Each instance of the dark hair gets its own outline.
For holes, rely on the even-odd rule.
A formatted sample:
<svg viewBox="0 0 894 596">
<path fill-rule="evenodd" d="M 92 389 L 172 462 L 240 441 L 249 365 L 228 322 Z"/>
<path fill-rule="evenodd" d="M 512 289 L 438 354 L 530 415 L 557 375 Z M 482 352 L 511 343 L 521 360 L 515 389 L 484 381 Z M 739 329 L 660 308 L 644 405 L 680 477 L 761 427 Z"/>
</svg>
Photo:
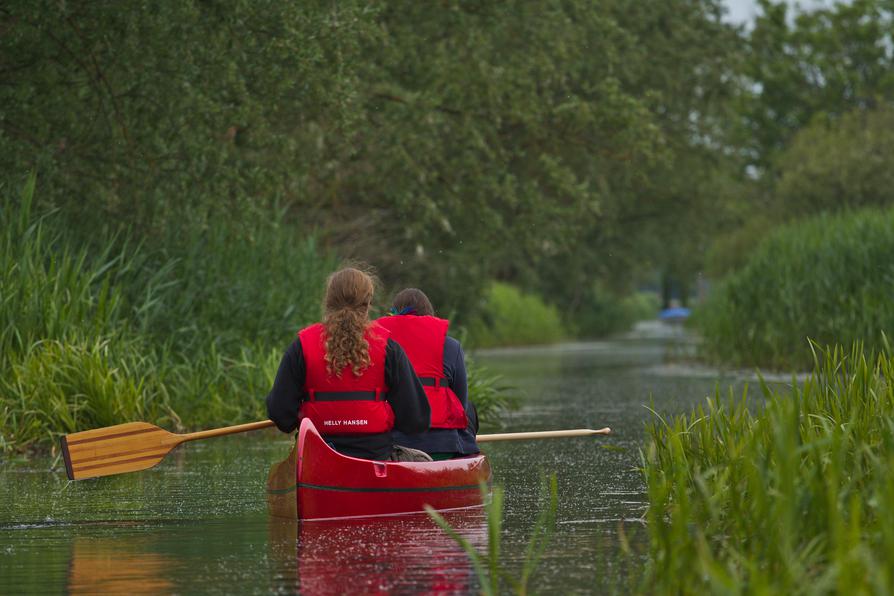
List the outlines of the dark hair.
<svg viewBox="0 0 894 596">
<path fill-rule="evenodd" d="M 424 292 L 415 288 L 407 288 L 397 293 L 394 297 L 392 303 L 392 314 L 406 314 L 410 313 L 422 316 L 435 314 L 433 307 L 429 299 Z"/>
</svg>

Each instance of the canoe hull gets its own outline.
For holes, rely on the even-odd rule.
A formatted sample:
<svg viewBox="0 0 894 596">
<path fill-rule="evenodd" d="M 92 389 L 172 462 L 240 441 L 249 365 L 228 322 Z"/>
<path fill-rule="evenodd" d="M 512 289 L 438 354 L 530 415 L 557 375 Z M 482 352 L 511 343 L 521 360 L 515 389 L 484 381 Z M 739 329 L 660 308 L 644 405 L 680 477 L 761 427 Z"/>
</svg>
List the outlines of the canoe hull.
<svg viewBox="0 0 894 596">
<path fill-rule="evenodd" d="M 396 515 L 423 511 L 426 505 L 438 510 L 445 510 L 479 506 L 484 502 L 480 483 L 490 483 L 491 471 L 486 457 L 482 455 L 444 461 L 415 463 L 374 461 L 355 458 L 340 454 L 327 445 L 309 420 L 303 420 L 299 431 L 295 453 L 272 470 L 268 489 L 273 515 L 310 520 Z M 282 487 L 283 481 L 276 482 L 277 468 L 280 478 L 294 468 L 294 492 Z"/>
</svg>

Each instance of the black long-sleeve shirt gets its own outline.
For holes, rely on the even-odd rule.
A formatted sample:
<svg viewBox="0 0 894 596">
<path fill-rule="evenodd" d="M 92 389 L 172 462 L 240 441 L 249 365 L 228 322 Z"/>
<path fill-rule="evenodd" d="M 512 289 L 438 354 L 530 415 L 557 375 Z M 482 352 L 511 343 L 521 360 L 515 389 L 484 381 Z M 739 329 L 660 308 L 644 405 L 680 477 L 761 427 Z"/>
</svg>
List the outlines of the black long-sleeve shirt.
<svg viewBox="0 0 894 596">
<path fill-rule="evenodd" d="M 457 396 L 466 413 L 469 424 L 466 429 L 432 429 L 424 434 L 409 436 L 396 429 L 393 434 L 395 443 L 404 446 L 422 450 L 428 453 L 453 453 L 467 455 L 478 453 L 479 449 L 475 439 L 478 428 L 477 413 L 468 398 L 468 385 L 464 354 L 460 342 L 448 335 L 445 339 L 443 357 L 443 370 L 449 386 Z"/>
<path fill-rule="evenodd" d="M 420 433 L 430 429 L 430 407 L 422 386 L 402 348 L 390 338 L 386 343 L 385 370 L 385 380 L 388 390 L 386 398 L 395 414 L 394 428 L 408 435 Z M 306 365 L 300 341 L 296 340 L 287 349 L 282 359 L 271 391 L 266 400 L 269 417 L 281 431 L 288 433 L 295 429 L 299 422 L 298 414 L 300 403 L 306 399 L 305 385 Z M 364 435 L 326 435 L 326 439 L 340 452 L 352 456 L 366 459 L 385 460 L 390 456 L 393 446 L 391 432 Z"/>
</svg>

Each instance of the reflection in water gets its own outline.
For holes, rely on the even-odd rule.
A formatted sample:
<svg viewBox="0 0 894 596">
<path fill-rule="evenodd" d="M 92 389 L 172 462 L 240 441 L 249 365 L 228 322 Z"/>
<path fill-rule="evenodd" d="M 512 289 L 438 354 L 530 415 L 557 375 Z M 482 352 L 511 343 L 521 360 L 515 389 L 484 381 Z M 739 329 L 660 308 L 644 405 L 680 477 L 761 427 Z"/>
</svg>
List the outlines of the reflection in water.
<svg viewBox="0 0 894 596">
<path fill-rule="evenodd" d="M 67 585 L 69 594 L 148 594 L 169 593 L 173 591 L 174 585 L 168 578 L 177 573 L 179 563 L 172 557 L 150 552 L 145 540 L 121 539 L 100 539 L 84 537 L 78 537 L 73 540 Z"/>
<path fill-rule="evenodd" d="M 291 522 L 269 518 L 265 496 L 266 469 L 290 447 L 290 438 L 272 431 L 186 444 L 158 467 L 140 473 L 69 483 L 61 471 L 50 471 L 50 458 L 0 463 L 0 594 L 85 592 L 238 593 L 426 593 L 437 589 L 472 594 L 479 588 L 468 557 L 424 515 L 345 522 Z M 508 574 L 520 576 L 532 525 L 541 507 L 540 486 L 542 475 L 557 472 L 560 496 L 556 534 L 530 585 L 533 593 L 589 593 L 618 590 L 620 527 L 631 544 L 648 544 L 639 519 L 648 501 L 638 467 L 644 422 L 652 416 L 645 404 L 664 414 L 686 411 L 716 389 L 741 381 L 683 369 L 666 374 L 667 339 L 634 336 L 608 341 L 521 350 L 504 350 L 480 356 L 482 361 L 524 391 L 522 407 L 506 416 L 507 431 L 610 426 L 615 433 L 607 438 L 495 443 L 483 445 L 494 469 L 494 482 L 505 488 L 501 562 Z M 450 520 L 482 551 L 487 543 L 482 510 L 450 515 Z"/>
<path fill-rule="evenodd" d="M 275 519 L 270 522 L 270 552 L 277 562 L 278 586 L 310 595 L 341 594 L 472 593 L 477 581 L 467 554 L 423 513 L 405 516 L 349 520 L 302 522 Z M 483 509 L 447 512 L 444 517 L 476 548 L 483 551 L 487 542 L 487 529 Z M 290 586 L 283 576 L 291 571 L 298 580 Z"/>
</svg>

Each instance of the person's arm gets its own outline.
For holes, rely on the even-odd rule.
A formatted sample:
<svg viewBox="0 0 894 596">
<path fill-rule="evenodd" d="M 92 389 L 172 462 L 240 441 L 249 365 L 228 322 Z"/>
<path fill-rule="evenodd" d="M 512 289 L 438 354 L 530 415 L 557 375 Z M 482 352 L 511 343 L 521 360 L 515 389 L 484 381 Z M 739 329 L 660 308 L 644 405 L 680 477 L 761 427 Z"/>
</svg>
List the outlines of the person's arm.
<svg viewBox="0 0 894 596">
<path fill-rule="evenodd" d="M 460 401 L 466 413 L 469 431 L 476 435 L 479 427 L 477 416 L 477 411 L 468 398 L 468 382 L 464 354 L 460 342 L 454 338 L 448 336 L 445 340 L 445 373 L 449 385 Z"/>
<path fill-rule="evenodd" d="M 304 390 L 306 367 L 300 342 L 296 340 L 286 351 L 280 363 L 271 391 L 268 395 L 266 401 L 268 416 L 281 431 L 288 433 L 295 429 L 299 423 L 298 415 L 300 403 L 304 398 Z"/>
<path fill-rule="evenodd" d="M 395 414 L 394 430 L 409 434 L 416 434 L 430 430 L 430 407 L 423 388 L 405 353 L 399 344 L 389 339 L 386 347 L 385 370 L 385 379 L 389 388 L 386 398 Z"/>
</svg>

